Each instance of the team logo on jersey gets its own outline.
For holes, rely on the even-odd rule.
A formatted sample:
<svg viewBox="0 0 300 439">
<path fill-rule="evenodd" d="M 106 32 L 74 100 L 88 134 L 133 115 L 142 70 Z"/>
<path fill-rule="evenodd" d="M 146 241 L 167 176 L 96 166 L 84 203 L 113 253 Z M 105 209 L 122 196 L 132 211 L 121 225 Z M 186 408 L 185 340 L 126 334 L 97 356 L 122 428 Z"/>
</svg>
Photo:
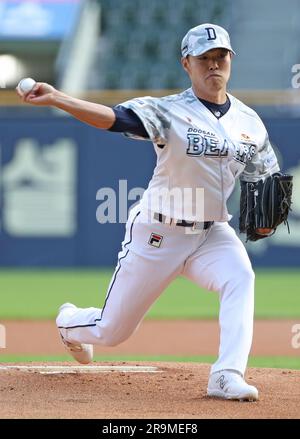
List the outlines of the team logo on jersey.
<svg viewBox="0 0 300 439">
<path fill-rule="evenodd" d="M 148 243 L 152 246 L 159 248 L 163 239 L 163 236 L 153 233 L 151 233 Z"/>
<path fill-rule="evenodd" d="M 228 156 L 228 143 L 226 138 L 222 144 L 214 133 L 209 132 L 202 130 L 192 129 L 192 128 L 188 130 L 187 138 L 188 140 L 188 146 L 186 151 L 187 155 L 192 156 L 202 156 L 202 155 L 210 157 L 221 157 Z"/>
<path fill-rule="evenodd" d="M 234 159 L 239 162 L 243 164 L 246 164 L 247 162 L 252 160 L 252 158 L 256 152 L 256 145 L 252 143 L 240 142 L 239 144 L 235 145 L 235 152 Z"/>
</svg>

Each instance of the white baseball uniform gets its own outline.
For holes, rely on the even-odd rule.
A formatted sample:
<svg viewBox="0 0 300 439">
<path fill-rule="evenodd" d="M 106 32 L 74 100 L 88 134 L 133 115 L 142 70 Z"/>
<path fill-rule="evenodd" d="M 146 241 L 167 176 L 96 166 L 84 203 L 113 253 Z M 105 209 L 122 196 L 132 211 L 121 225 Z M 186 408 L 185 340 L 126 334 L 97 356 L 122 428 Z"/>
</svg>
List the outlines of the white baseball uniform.
<svg viewBox="0 0 300 439">
<path fill-rule="evenodd" d="M 243 180 L 256 181 L 279 170 L 277 160 L 269 141 L 266 130 L 259 116 L 251 109 L 229 94 L 231 105 L 226 114 L 218 118 L 201 103 L 191 88 L 182 93 L 161 98 L 148 97 L 130 100 L 121 105 L 135 112 L 143 123 L 157 154 L 157 162 L 152 179 L 140 203 L 131 210 L 126 227 L 126 233 L 118 259 L 118 263 L 109 287 L 103 308 L 78 309 L 75 313 L 61 313 L 56 321 L 64 338 L 68 341 L 113 346 L 125 341 L 138 326 L 148 309 L 173 279 L 181 274 L 206 289 L 218 292 L 220 299 L 220 343 L 219 356 L 212 368 L 212 372 L 224 369 L 234 369 L 244 374 L 252 341 L 254 298 L 254 274 L 245 248 L 227 221 L 231 218 L 226 203 L 234 188 L 236 178 L 240 176 Z M 181 221 L 196 222 L 190 226 L 179 226 Z"/>
</svg>

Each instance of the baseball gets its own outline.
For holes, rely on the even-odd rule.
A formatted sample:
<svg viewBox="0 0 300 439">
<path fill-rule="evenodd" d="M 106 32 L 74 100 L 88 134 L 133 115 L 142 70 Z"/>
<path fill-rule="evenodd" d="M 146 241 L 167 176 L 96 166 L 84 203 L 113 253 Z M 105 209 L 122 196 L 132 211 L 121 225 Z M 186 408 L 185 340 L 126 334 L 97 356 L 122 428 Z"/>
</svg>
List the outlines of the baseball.
<svg viewBox="0 0 300 439">
<path fill-rule="evenodd" d="M 17 87 L 19 91 L 23 94 L 26 94 L 30 92 L 34 86 L 35 86 L 36 82 L 34 79 L 30 78 L 25 78 L 21 80 L 20 81 Z"/>
</svg>

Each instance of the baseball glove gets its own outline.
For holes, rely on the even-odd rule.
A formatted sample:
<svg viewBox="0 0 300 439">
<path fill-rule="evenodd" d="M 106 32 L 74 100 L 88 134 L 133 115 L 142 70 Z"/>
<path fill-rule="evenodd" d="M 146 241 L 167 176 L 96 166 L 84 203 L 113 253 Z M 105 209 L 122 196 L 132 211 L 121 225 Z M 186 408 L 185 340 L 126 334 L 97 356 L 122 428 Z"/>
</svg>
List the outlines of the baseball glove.
<svg viewBox="0 0 300 439">
<path fill-rule="evenodd" d="M 268 237 L 275 233 L 277 227 L 283 222 L 288 228 L 288 232 L 290 233 L 287 219 L 292 203 L 293 176 L 278 172 L 268 177 L 264 180 L 260 180 L 257 182 L 249 182 L 241 181 L 240 213 L 239 224 L 240 233 L 246 233 L 247 237 L 246 241 L 254 241 Z"/>
</svg>

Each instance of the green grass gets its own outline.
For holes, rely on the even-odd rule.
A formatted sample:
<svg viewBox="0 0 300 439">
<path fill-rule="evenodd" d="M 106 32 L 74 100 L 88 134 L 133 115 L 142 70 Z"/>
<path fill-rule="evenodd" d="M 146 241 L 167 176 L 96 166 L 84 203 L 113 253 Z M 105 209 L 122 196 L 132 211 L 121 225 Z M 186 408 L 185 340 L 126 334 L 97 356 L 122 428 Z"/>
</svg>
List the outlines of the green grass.
<svg viewBox="0 0 300 439">
<path fill-rule="evenodd" d="M 192 362 L 212 364 L 217 358 L 213 356 L 162 356 L 128 355 L 113 355 L 97 356 L 97 354 L 93 360 L 100 362 L 125 361 L 162 362 Z M 254 367 L 277 368 L 300 370 L 300 359 L 297 357 L 283 357 L 280 356 L 276 357 L 251 357 L 248 364 L 248 367 Z M 71 362 L 70 356 L 65 355 L 57 356 L 43 356 L 7 355 L 0 355 L 0 364 L 6 363 L 33 362 L 51 362 L 58 361 L 56 362 L 64 361 Z M 78 364 L 75 361 L 74 364 Z"/>
<path fill-rule="evenodd" d="M 58 307 L 63 303 L 69 301 L 81 307 L 93 306 L 98 307 L 102 306 L 113 270 L 45 270 L 41 271 L 21 270 L 0 270 L 0 319 L 52 319 L 56 316 Z M 256 282 L 256 318 L 300 318 L 300 296 L 299 292 L 300 278 L 300 272 L 280 270 L 257 271 Z M 155 319 L 185 319 L 216 318 L 218 314 L 218 295 L 201 289 L 196 285 L 183 278 L 179 278 L 171 284 L 149 311 L 147 317 Z"/>
</svg>

